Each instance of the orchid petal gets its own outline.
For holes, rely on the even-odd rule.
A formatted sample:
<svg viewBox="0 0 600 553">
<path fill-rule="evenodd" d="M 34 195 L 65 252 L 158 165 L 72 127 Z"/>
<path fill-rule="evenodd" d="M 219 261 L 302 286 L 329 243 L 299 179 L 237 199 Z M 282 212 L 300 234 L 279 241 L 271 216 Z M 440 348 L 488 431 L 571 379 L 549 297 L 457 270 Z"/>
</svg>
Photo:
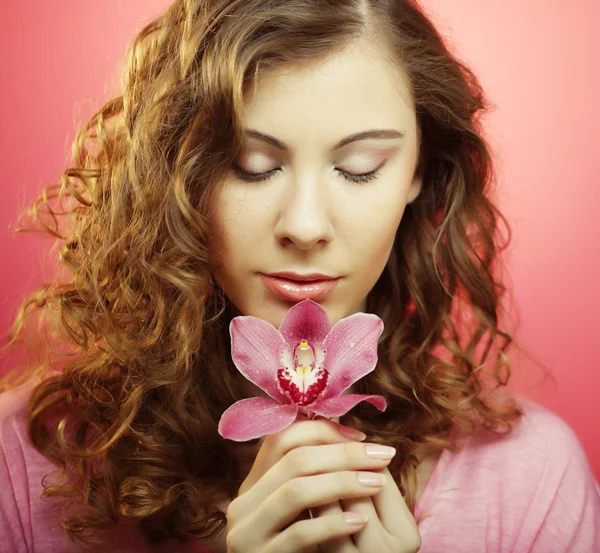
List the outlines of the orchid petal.
<svg viewBox="0 0 600 553">
<path fill-rule="evenodd" d="M 282 355 L 287 346 L 283 338 L 276 328 L 269 323 L 256 317 L 248 316 L 240 316 L 233 319 L 230 324 L 232 358 L 236 367 L 244 377 L 266 392 L 270 396 L 281 403 L 287 404 L 291 402 L 279 389 L 277 383 L 277 372 L 282 366 Z"/>
<path fill-rule="evenodd" d="M 331 328 L 331 324 L 324 308 L 317 303 L 311 300 L 305 300 L 295 305 L 290 308 L 284 317 L 279 327 L 279 331 L 283 336 L 287 343 L 294 347 L 299 341 L 304 340 L 312 344 L 322 344 L 324 340 Z"/>
<path fill-rule="evenodd" d="M 367 374 L 373 371 L 377 362 L 377 354 L 378 340 L 383 330 L 383 323 L 381 319 L 373 314 L 358 313 L 340 320 L 331 330 L 324 341 L 324 348 L 326 353 L 325 362 L 325 367 L 329 373 L 329 379 L 324 398 L 339 396 L 355 382 Z"/>
<path fill-rule="evenodd" d="M 333 397 L 315 402 L 306 408 L 317 415 L 328 417 L 339 417 L 344 415 L 360 402 L 364 401 L 368 401 L 381 411 L 385 411 L 387 407 L 386 401 L 382 396 L 377 395 L 351 394 L 348 394 L 337 397 Z"/>
<path fill-rule="evenodd" d="M 250 440 L 278 432 L 286 428 L 295 421 L 297 414 L 297 407 L 293 405 L 282 405 L 268 398 L 256 397 L 241 400 L 235 403 L 224 412 L 219 422 L 218 431 L 223 438 L 241 442 Z"/>
</svg>

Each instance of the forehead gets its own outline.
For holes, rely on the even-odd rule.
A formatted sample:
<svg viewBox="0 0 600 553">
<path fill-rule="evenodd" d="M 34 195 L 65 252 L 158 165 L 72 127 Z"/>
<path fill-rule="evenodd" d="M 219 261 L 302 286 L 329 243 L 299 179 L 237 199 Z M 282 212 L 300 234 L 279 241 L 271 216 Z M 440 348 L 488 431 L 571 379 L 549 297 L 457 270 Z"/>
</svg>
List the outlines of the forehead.
<svg viewBox="0 0 600 553">
<path fill-rule="evenodd" d="M 276 129 L 282 139 L 284 134 L 288 136 L 338 137 L 342 134 L 350 134 L 364 128 L 399 126 L 407 130 L 415 126 L 415 113 L 408 80 L 399 63 L 393 61 L 384 48 L 378 49 L 366 43 L 355 43 L 345 49 L 313 63 L 289 67 L 272 68 L 259 74 L 252 88 L 247 91 L 242 113 L 245 126 L 263 130 Z"/>
</svg>

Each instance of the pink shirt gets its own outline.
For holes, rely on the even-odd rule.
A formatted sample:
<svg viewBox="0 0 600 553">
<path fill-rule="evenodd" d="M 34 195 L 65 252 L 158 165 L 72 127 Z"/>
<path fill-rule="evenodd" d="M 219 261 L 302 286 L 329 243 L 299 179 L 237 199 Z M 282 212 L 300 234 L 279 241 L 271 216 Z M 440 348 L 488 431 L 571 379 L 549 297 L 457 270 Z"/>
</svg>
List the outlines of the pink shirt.
<svg viewBox="0 0 600 553">
<path fill-rule="evenodd" d="M 422 517 L 419 527 L 423 544 L 419 553 L 600 553 L 600 492 L 580 443 L 571 428 L 557 416 L 537 404 L 523 400 L 526 417 L 509 437 L 497 438 L 483 430 L 464 440 L 464 448 L 455 453 L 444 451 L 417 505 L 416 515 Z M 27 435 L 25 423 L 25 407 L 27 389 L 4 393 L 0 398 L 0 548 L 3 553 L 61 553 L 69 550 L 62 532 L 58 526 L 50 504 L 40 500 L 41 479 L 53 466 L 33 448 Z M 109 549 L 117 553 L 132 552 L 211 553 L 209 549 L 196 544 L 150 548 L 138 533 L 128 526 L 117 532 L 117 544 Z"/>
</svg>

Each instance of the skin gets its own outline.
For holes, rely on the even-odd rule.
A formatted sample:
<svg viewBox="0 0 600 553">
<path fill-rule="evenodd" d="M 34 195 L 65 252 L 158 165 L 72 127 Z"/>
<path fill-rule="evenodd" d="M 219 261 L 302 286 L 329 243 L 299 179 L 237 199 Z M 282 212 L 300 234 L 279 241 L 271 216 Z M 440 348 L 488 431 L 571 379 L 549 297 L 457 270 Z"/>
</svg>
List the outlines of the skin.
<svg viewBox="0 0 600 553">
<path fill-rule="evenodd" d="M 290 271 L 302 273 L 316 272 L 342 278 L 337 287 L 319 302 L 326 310 L 332 324 L 344 317 L 365 309 L 367 295 L 384 270 L 406 205 L 416 199 L 421 189 L 421 178 L 415 174 L 419 149 L 416 118 L 405 79 L 397 66 L 367 45 L 358 44 L 319 63 L 264 74 L 244 106 L 244 127 L 272 136 L 289 146 L 285 152 L 256 138 L 249 137 L 237 162 L 244 171 L 255 173 L 275 172 L 264 182 L 246 182 L 231 171 L 213 206 L 214 236 L 211 246 L 213 255 L 220 265 L 216 278 L 226 294 L 241 313 L 257 316 L 277 326 L 293 303 L 277 298 L 263 283 L 259 273 Z M 392 129 L 405 134 L 402 138 L 360 140 L 333 152 L 332 147 L 348 136 L 372 129 Z M 360 184 L 346 180 L 338 170 L 363 175 L 379 168 L 380 176 L 371 182 Z"/>
<path fill-rule="evenodd" d="M 243 111 L 244 128 L 269 135 L 288 146 L 283 150 L 249 135 L 236 163 L 245 173 L 272 173 L 263 182 L 247 182 L 233 169 L 212 202 L 213 239 L 210 248 L 218 266 L 216 279 L 240 314 L 257 316 L 277 326 L 292 304 L 275 296 L 263 283 L 260 273 L 291 271 L 302 273 L 317 272 L 341 278 L 338 286 L 321 301 L 332 323 L 366 308 L 366 297 L 384 270 L 406 206 L 417 198 L 423 185 L 417 171 L 419 152 L 416 116 L 407 81 L 400 68 L 369 41 L 359 41 L 344 50 L 316 63 L 263 73 L 252 92 L 247 95 Z M 227 533 L 207 545 L 218 552 L 268 553 L 276 551 L 342 553 L 407 553 L 417 551 L 421 543 L 417 526 L 383 460 L 374 460 L 366 454 L 365 445 L 341 436 L 334 421 L 299 421 L 281 432 L 264 438 L 237 497 L 227 507 Z M 396 130 L 402 137 L 360 140 L 334 150 L 337 143 L 350 135 L 376 129 Z M 388 475 L 382 486 L 362 486 L 356 479 L 357 472 Z M 342 519 L 343 510 L 367 516 L 368 523 L 350 527 Z M 375 180 L 360 184 L 347 180 L 341 171 L 357 175 L 379 170 Z M 314 519 L 306 519 L 309 508 Z M 257 388 L 252 395 L 264 395 Z"/>
<path fill-rule="evenodd" d="M 421 544 L 417 526 L 387 468 L 392 457 L 370 456 L 366 446 L 373 445 L 360 443 L 362 436 L 351 439 L 339 431 L 351 430 L 325 419 L 307 421 L 303 418 L 281 432 L 266 437 L 251 469 L 240 489 L 238 497 L 231 502 L 227 510 L 228 531 L 225 548 L 215 550 L 231 553 L 278 553 L 282 551 L 293 553 L 416 553 Z M 366 516 L 365 522 L 357 525 L 348 525 L 343 518 L 339 501 L 354 503 L 355 507 L 343 510 Z M 383 483 L 363 484 L 357 475 L 384 476 Z M 312 520 L 305 515 L 309 507 L 312 512 Z M 314 505 L 326 505 L 319 508 Z"/>
</svg>

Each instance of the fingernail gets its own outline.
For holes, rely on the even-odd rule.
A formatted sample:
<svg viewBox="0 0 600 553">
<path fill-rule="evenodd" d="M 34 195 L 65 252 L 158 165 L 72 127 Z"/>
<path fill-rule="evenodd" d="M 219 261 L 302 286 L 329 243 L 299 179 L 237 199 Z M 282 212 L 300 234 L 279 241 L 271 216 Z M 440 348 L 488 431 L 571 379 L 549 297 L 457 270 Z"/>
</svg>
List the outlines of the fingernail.
<svg viewBox="0 0 600 553">
<path fill-rule="evenodd" d="M 343 517 L 345 522 L 350 525 L 362 525 L 364 524 L 369 520 L 365 514 L 360 513 L 348 512 L 344 512 Z"/>
<path fill-rule="evenodd" d="M 365 450 L 366 454 L 371 457 L 377 459 L 390 459 L 396 454 L 396 449 L 392 447 L 375 444 L 365 444 Z"/>
<path fill-rule="evenodd" d="M 358 430 L 349 427 L 341 426 L 338 429 L 340 433 L 345 437 L 352 440 L 362 441 L 362 440 L 366 439 L 366 435 Z"/>
<path fill-rule="evenodd" d="M 383 485 L 384 480 L 384 476 L 383 474 L 368 472 L 357 472 L 357 478 L 360 484 L 364 486 L 378 487 Z"/>
</svg>

